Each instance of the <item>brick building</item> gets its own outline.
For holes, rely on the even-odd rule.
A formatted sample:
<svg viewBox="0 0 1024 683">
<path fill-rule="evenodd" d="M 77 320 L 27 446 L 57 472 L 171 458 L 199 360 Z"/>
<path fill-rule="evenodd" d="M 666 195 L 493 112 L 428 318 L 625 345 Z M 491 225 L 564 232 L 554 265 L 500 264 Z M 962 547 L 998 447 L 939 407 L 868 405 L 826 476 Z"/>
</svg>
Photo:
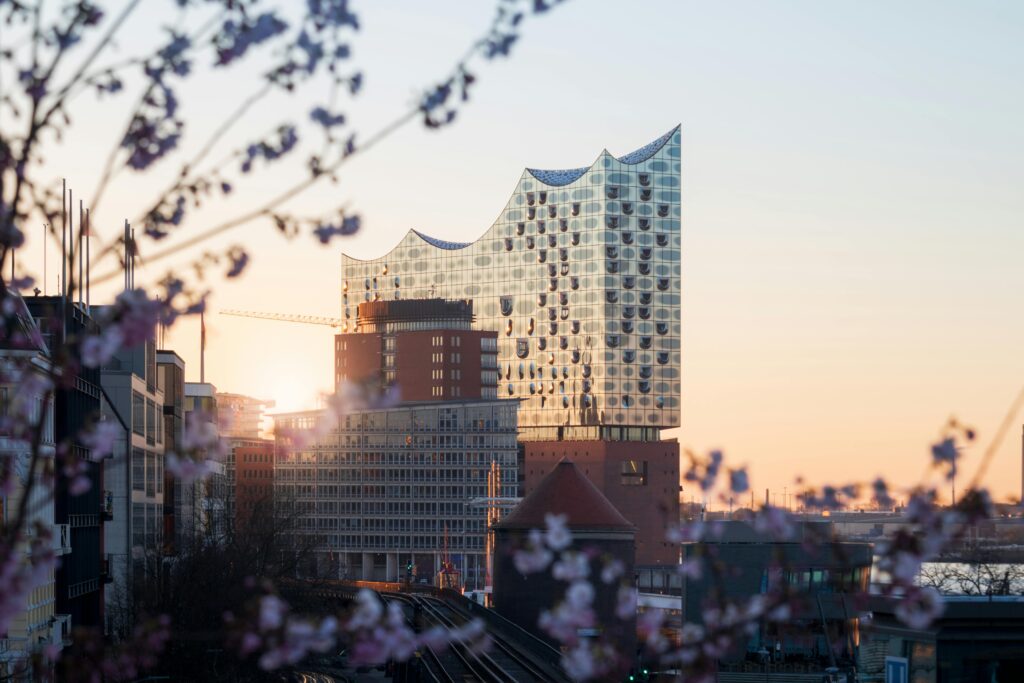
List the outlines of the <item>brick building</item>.
<svg viewBox="0 0 1024 683">
<path fill-rule="evenodd" d="M 452 399 L 497 398 L 497 332 L 473 330 L 473 305 L 471 301 L 447 301 L 440 299 L 365 302 L 358 305 L 359 319 L 354 332 L 338 334 L 335 339 L 335 384 L 337 389 L 344 381 L 381 388 L 398 384 L 403 401 L 426 401 Z"/>
</svg>

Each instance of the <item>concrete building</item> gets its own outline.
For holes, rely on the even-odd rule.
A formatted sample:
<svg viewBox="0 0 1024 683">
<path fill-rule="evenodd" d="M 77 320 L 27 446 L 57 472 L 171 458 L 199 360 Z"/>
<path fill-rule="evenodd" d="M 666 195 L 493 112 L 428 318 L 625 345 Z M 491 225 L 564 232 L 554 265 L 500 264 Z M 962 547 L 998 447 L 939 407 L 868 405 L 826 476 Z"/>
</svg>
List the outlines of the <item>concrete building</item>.
<svg viewBox="0 0 1024 683">
<path fill-rule="evenodd" d="M 129 430 L 123 444 L 117 444 L 124 450 L 103 461 L 103 474 L 113 513 L 103 529 L 108 575 L 112 581 L 106 592 L 107 632 L 117 632 L 127 635 L 130 624 L 124 621 L 130 617 L 131 596 L 140 581 L 155 580 L 154 568 L 158 566 L 164 553 L 164 418 L 163 413 L 164 395 L 158 386 L 155 342 L 148 342 L 135 348 L 120 351 L 102 367 L 103 419 L 112 421 Z"/>
<path fill-rule="evenodd" d="M 275 406 L 275 401 L 259 399 L 239 394 L 221 392 L 217 392 L 216 397 L 219 424 L 221 436 L 226 438 L 251 439 L 258 439 L 262 437 L 265 431 L 263 422 L 264 410 Z"/>
<path fill-rule="evenodd" d="M 474 242 L 451 242 L 411 231 L 388 253 L 368 261 L 342 256 L 341 309 L 350 331 L 359 328 L 360 303 L 431 297 L 473 300 L 476 317 L 474 329 L 497 332 L 498 396 L 520 399 L 520 440 L 527 442 L 522 471 L 550 470 L 563 454 L 575 452 L 574 461 L 595 476 L 594 483 L 638 528 L 638 560 L 647 563 L 677 563 L 677 549 L 663 542 L 667 527 L 678 519 L 678 447 L 660 440 L 662 430 L 680 425 L 680 131 L 677 127 L 646 146 L 617 158 L 603 150 L 592 165 L 568 170 L 526 169 L 496 221 Z M 628 471 L 647 471 L 647 476 L 603 476 Z"/>
<path fill-rule="evenodd" d="M 229 490 L 225 464 L 219 454 L 209 453 L 206 462 L 211 472 L 210 476 L 196 482 L 193 487 L 193 493 L 195 534 L 201 542 L 222 542 L 229 530 L 229 522 L 227 502 Z M 217 410 L 216 387 L 209 383 L 186 382 L 184 386 L 184 402 L 186 426 L 192 418 L 189 414 L 198 413 L 196 419 L 208 420 L 217 423 Z"/>
<path fill-rule="evenodd" d="M 80 442 L 79 435 L 90 422 L 100 418 L 101 374 L 99 369 L 72 365 L 74 374 L 56 389 L 54 430 L 56 443 L 65 443 L 80 455 L 90 484 L 89 491 L 73 496 L 68 489 L 69 482 L 61 467 L 57 469 L 54 511 L 56 525 L 68 527 L 71 552 L 62 557 L 56 578 L 56 613 L 70 615 L 71 625 L 101 629 L 104 623 L 104 583 L 109 575 L 103 544 L 102 524 L 111 514 L 104 488 L 102 466 L 90 456 L 90 450 Z M 47 349 L 76 348 L 69 341 L 87 332 L 97 333 L 98 329 L 86 306 L 63 296 L 40 296 L 25 299 L 27 306 L 37 324 Z"/>
<path fill-rule="evenodd" d="M 341 416 L 333 429 L 322 428 L 322 421 L 334 418 L 324 410 L 275 415 L 277 454 L 274 473 L 274 504 L 299 511 L 305 524 L 301 534 L 316 548 L 317 562 L 310 570 L 327 577 L 394 581 L 404 577 L 407 564 L 416 566 L 416 576 L 431 582 L 440 570 L 446 553 L 467 589 L 483 588 L 486 580 L 486 553 L 488 476 L 495 465 L 509 477 L 496 493 L 507 498 L 515 496 L 517 402 L 491 399 L 466 400 L 404 404 L 386 408 L 355 411 Z M 291 435 L 314 429 L 323 435 L 313 443 L 296 445 Z"/>
<path fill-rule="evenodd" d="M 358 314 L 354 332 L 339 334 L 335 337 L 335 389 L 348 382 L 380 389 L 394 385 L 399 387 L 402 400 L 414 402 L 446 399 L 497 398 L 497 332 L 473 330 L 473 305 L 471 301 L 447 301 L 439 299 L 364 302 L 357 305 Z"/>
<path fill-rule="evenodd" d="M 160 409 L 163 423 L 164 454 L 176 452 L 180 446 L 184 432 L 184 392 L 185 362 L 176 352 L 168 350 L 157 350 L 158 387 L 163 396 L 163 403 Z M 176 477 L 165 471 L 164 484 L 163 531 L 165 551 L 171 556 L 194 541 L 195 525 L 195 509 L 194 484 L 184 484 Z"/>
<path fill-rule="evenodd" d="M 6 633 L 0 633 L 0 677 L 27 681 L 18 674 L 30 666 L 30 658 L 44 647 L 62 649 L 70 637 L 71 623 L 70 615 L 58 612 L 56 572 L 51 571 L 43 582 L 28 594 L 26 610 L 14 617 Z M 12 414 L 11 406 L 19 401 L 29 408 L 30 420 L 42 422 L 39 452 L 44 461 L 52 466 L 56 443 L 54 403 L 52 399 L 44 401 L 44 396 L 18 396 L 16 384 L 6 382 L 0 386 L 0 403 L 4 415 Z M 60 562 L 71 551 L 69 523 L 54 524 L 55 506 L 53 497 L 45 486 L 37 485 L 29 498 L 24 526 L 30 544 L 38 524 L 48 528 L 52 535 L 53 549 Z M 19 506 L 25 495 L 27 465 L 31 455 L 30 447 L 24 440 L 12 438 L 10 433 L 4 430 L 0 432 L 0 449 L 6 458 L 16 460 L 14 489 L 8 495 L 0 495 L 2 520 L 5 526 L 14 524 Z M 0 365 L 6 378 L 18 367 L 30 373 L 46 374 L 51 366 L 50 349 L 43 343 L 17 348 L 5 342 L 0 348 Z M 7 296 L 14 296 L 15 313 L 12 317 L 27 340 L 39 339 L 36 324 L 23 301 L 9 291 Z M 31 549 L 25 545 L 25 562 L 31 561 Z"/>
</svg>

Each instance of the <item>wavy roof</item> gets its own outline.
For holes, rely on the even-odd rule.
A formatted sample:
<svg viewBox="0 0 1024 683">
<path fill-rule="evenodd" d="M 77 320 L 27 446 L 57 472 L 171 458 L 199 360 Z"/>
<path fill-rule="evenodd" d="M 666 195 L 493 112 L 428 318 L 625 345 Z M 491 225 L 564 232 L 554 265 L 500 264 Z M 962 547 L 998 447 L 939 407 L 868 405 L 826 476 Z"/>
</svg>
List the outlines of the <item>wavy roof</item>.
<svg viewBox="0 0 1024 683">
<path fill-rule="evenodd" d="M 426 242 L 438 248 L 448 250 L 458 250 L 470 246 L 471 242 L 456 242 L 439 239 L 425 234 L 417 230 L 413 229 L 412 232 Z"/>
<path fill-rule="evenodd" d="M 527 168 L 528 172 L 538 180 L 550 186 L 561 186 L 569 184 L 583 176 L 591 167 L 587 166 L 573 169 L 550 170 Z M 680 126 L 678 125 L 665 134 L 650 143 L 616 159 L 622 163 L 633 165 L 644 162 L 652 157 L 669 141 Z"/>
</svg>

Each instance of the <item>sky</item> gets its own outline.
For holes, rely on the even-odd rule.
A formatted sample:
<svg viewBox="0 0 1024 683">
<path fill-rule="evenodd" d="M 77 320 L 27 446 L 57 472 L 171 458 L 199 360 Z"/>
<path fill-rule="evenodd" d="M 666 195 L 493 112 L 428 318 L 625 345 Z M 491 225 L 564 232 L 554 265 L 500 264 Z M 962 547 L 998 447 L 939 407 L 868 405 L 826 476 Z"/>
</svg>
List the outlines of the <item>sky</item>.
<svg viewBox="0 0 1024 683">
<path fill-rule="evenodd" d="M 267 223 L 251 223 L 204 245 L 212 249 L 243 243 L 254 259 L 242 279 L 215 285 L 208 321 L 207 379 L 223 390 L 277 400 L 279 410 L 311 407 L 332 384 L 332 329 L 229 317 L 216 313 L 228 309 L 338 316 L 340 307 L 340 253 L 369 257 L 384 253 L 412 227 L 446 240 L 471 241 L 485 231 L 504 205 L 523 167 L 562 168 L 589 165 L 603 148 L 621 155 L 682 124 L 683 427 L 667 433 L 698 454 L 720 447 L 731 464 L 748 464 L 757 492 L 791 490 L 798 473 L 810 482 L 868 480 L 879 475 L 908 487 L 926 477 L 930 447 L 951 415 L 975 427 L 986 446 L 1024 383 L 1024 224 L 1024 87 L 1024 6 L 1010 2 L 632 2 L 574 0 L 527 24 L 510 60 L 481 65 L 473 97 L 455 125 L 436 132 L 411 123 L 344 168 L 337 185 L 324 185 L 292 203 L 292 210 L 313 215 L 343 204 L 363 217 L 362 233 L 322 249 L 309 235 L 286 241 Z M 423 87 L 437 81 L 486 27 L 493 5 L 487 2 L 395 2 L 355 2 L 363 27 L 353 44 L 353 63 L 365 72 L 365 90 L 346 110 L 352 128 L 366 135 L 409 108 Z M 93 104 L 83 97 L 72 136 L 47 161 L 88 196 L 128 104 L 122 100 Z M 181 96 L 193 145 L 251 90 L 258 60 L 224 79 L 205 66 Z M 288 165 L 239 183 L 231 199 L 191 216 L 168 244 L 256 202 L 303 170 Z M 160 172 L 139 177 L 121 174 L 97 215 L 101 233 L 115 237 L 120 223 L 161 185 Z M 1021 415 L 1016 415 L 984 481 L 1002 498 L 1021 495 Z M 273 97 L 237 125 L 234 142 L 248 140 L 317 102 L 319 92 L 296 98 Z M 171 2 L 148 5 L 118 49 L 127 54 L 151 41 L 150 25 L 175 19 Z M 189 381 L 199 380 L 199 325 L 191 320 L 172 330 L 164 344 L 186 358 Z M 140 285 L 201 255 L 195 248 L 172 262 L 139 267 Z M 982 447 L 966 449 L 965 472 L 974 471 Z M 36 239 L 22 258 L 43 262 Z"/>
</svg>

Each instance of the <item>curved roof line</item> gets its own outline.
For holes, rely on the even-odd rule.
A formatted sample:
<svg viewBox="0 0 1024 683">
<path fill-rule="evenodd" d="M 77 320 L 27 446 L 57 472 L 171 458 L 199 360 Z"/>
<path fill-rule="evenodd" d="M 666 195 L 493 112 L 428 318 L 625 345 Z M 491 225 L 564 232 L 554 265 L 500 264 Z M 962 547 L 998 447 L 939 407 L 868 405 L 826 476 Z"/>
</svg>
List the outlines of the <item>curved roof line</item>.
<svg viewBox="0 0 1024 683">
<path fill-rule="evenodd" d="M 446 250 L 458 250 L 470 246 L 473 242 L 456 242 L 438 239 L 423 233 L 417 230 L 413 229 L 410 231 L 429 244 L 438 248 Z"/>
<path fill-rule="evenodd" d="M 561 186 L 569 184 L 577 180 L 585 174 L 592 166 L 570 169 L 551 170 L 527 168 L 526 170 L 538 180 L 550 186 Z M 653 141 L 627 154 L 615 158 L 622 163 L 633 165 L 644 162 L 656 154 L 673 136 L 682 127 L 679 124 L 665 134 Z"/>
</svg>

